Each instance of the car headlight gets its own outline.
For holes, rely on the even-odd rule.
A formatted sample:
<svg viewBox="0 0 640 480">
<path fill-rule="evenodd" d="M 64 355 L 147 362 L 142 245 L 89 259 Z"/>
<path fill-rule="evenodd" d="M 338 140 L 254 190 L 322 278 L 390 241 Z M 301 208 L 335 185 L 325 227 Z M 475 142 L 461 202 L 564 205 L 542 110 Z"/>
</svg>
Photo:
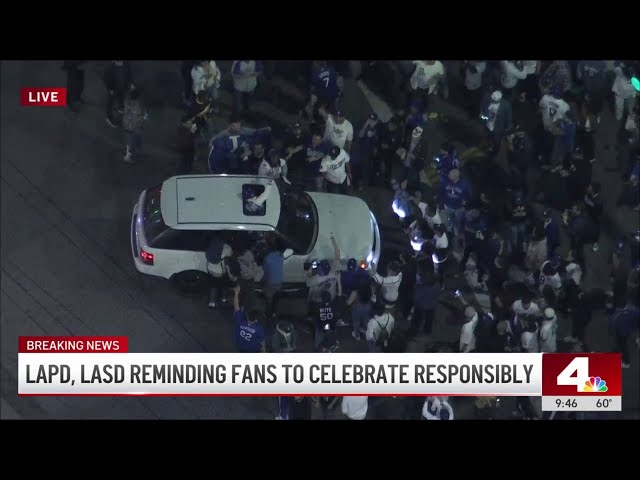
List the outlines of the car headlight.
<svg viewBox="0 0 640 480">
<path fill-rule="evenodd" d="M 372 261 L 374 257 L 374 253 L 372 250 L 368 255 L 366 259 L 366 263 L 367 265 L 371 264 Z"/>
</svg>

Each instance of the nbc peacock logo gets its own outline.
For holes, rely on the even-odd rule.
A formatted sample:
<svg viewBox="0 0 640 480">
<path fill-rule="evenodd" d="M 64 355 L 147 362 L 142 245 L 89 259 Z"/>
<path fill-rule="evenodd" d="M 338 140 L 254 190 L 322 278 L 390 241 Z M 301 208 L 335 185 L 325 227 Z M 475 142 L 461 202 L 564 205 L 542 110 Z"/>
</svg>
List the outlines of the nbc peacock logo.
<svg viewBox="0 0 640 480">
<path fill-rule="evenodd" d="M 590 377 L 585 383 L 582 389 L 582 392 L 607 392 L 608 388 L 605 381 L 599 377 Z"/>
</svg>

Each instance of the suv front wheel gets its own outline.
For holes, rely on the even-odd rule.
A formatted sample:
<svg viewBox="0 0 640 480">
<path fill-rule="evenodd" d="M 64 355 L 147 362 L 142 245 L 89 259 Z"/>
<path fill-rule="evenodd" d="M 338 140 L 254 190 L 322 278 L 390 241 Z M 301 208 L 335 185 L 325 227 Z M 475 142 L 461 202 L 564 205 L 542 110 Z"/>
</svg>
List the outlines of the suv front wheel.
<svg viewBox="0 0 640 480">
<path fill-rule="evenodd" d="M 201 293 L 207 288 L 210 282 L 209 275 L 204 272 L 196 270 L 190 270 L 178 273 L 172 276 L 172 280 L 179 291 L 186 294 Z"/>
</svg>

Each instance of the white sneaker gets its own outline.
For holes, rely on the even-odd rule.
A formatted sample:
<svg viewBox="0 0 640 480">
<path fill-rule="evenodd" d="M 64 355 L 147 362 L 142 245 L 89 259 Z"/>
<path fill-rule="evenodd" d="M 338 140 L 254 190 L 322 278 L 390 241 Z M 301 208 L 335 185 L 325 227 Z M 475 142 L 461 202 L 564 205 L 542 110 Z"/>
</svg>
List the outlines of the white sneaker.
<svg viewBox="0 0 640 480">
<path fill-rule="evenodd" d="M 596 252 L 599 250 L 599 245 L 598 243 L 594 243 L 592 247 L 592 249 L 595 253 Z"/>
<path fill-rule="evenodd" d="M 564 338 L 563 341 L 567 343 L 577 343 L 578 341 L 578 339 L 574 337 L 570 336 L 568 336 Z"/>
<path fill-rule="evenodd" d="M 215 309 L 217 305 L 215 301 L 209 301 L 208 306 L 208 308 L 213 309 Z"/>
<path fill-rule="evenodd" d="M 631 365 L 627 363 L 622 362 L 622 365 L 621 363 L 622 368 L 627 369 L 631 367 Z"/>
<path fill-rule="evenodd" d="M 338 320 L 336 324 L 338 328 L 339 327 L 343 327 L 348 325 L 344 320 L 340 319 L 341 320 Z"/>
<path fill-rule="evenodd" d="M 275 420 L 285 420 L 284 418 L 279 415 L 275 417 Z"/>
<path fill-rule="evenodd" d="M 131 164 L 135 163 L 135 162 L 131 153 L 127 153 L 123 158 L 123 161 L 126 163 Z"/>
</svg>

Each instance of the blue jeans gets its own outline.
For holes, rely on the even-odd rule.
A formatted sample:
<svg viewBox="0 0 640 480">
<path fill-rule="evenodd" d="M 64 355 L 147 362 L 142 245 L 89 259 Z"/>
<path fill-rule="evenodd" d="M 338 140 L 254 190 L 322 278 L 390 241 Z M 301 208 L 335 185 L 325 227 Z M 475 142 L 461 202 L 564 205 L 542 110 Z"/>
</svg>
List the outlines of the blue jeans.
<svg viewBox="0 0 640 480">
<path fill-rule="evenodd" d="M 526 231 L 526 227 L 524 223 L 513 223 L 510 228 L 511 238 L 511 245 L 512 251 L 518 251 L 520 247 L 524 241 Z"/>
<path fill-rule="evenodd" d="M 457 238 L 462 238 L 463 233 L 462 228 L 462 224 L 465 211 L 464 207 L 454 209 L 445 205 L 444 208 L 445 215 L 446 217 L 445 222 L 447 226 L 447 230 L 452 233 L 452 230 Z"/>
</svg>

